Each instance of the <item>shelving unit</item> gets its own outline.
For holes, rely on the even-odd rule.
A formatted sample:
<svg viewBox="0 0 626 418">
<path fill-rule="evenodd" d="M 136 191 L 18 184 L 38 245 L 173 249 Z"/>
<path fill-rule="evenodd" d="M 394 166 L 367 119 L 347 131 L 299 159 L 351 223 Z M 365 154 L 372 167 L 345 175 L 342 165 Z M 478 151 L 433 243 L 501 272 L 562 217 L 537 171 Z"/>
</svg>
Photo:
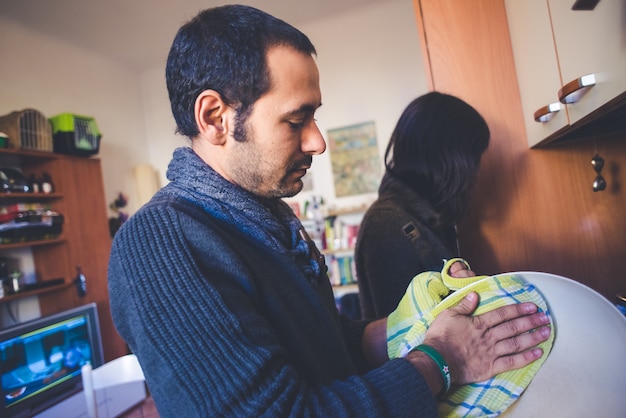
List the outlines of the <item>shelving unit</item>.
<svg viewBox="0 0 626 418">
<path fill-rule="evenodd" d="M 336 294 L 352 292 L 358 292 L 356 272 L 354 261 L 354 250 L 362 216 L 367 208 L 365 207 L 359 207 L 340 210 L 330 210 L 324 220 L 325 227 L 324 232 L 325 237 L 323 251 L 327 258 L 327 262 L 329 266 L 329 277 L 333 286 L 350 287 L 337 290 Z"/>
<path fill-rule="evenodd" d="M 302 220 L 303 224 L 326 258 L 326 263 L 329 270 L 329 279 L 333 287 L 335 298 L 339 299 L 349 293 L 358 293 L 357 279 L 354 264 L 354 248 L 361 219 L 368 206 L 361 206 L 352 208 L 329 210 L 319 222 L 311 219 Z"/>
<path fill-rule="evenodd" d="M 27 253 L 32 260 L 36 282 L 64 278 L 62 284 L 9 294 L 0 299 L 0 304 L 18 303 L 21 298 L 37 296 L 42 317 L 95 301 L 98 307 L 105 357 L 107 361 L 127 353 L 126 345 L 114 328 L 109 307 L 107 283 L 107 265 L 111 245 L 100 160 L 96 158 L 89 158 L 45 152 L 0 149 L 0 166 L 20 168 L 26 178 L 32 174 L 39 176 L 45 172 L 51 176 L 55 189 L 53 193 L 18 193 L 0 194 L 0 202 L 2 206 L 23 202 L 40 202 L 50 206 L 51 210 L 62 214 L 64 219 L 61 234 L 53 239 L 0 244 L 0 256 L 5 257 L 16 252 Z M 87 279 L 87 294 L 83 297 L 79 296 L 73 281 L 77 273 L 78 265 Z"/>
</svg>

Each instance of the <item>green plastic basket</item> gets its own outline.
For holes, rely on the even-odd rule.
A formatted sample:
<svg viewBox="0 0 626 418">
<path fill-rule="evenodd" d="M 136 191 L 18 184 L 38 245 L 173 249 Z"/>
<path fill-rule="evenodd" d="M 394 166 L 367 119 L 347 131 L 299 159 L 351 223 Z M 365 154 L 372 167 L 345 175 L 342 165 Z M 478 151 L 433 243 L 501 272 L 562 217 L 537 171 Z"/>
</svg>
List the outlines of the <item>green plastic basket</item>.
<svg viewBox="0 0 626 418">
<path fill-rule="evenodd" d="M 53 134 L 53 148 L 54 152 L 59 153 L 77 155 L 93 155 L 98 153 L 101 135 L 95 120 L 93 117 L 84 116 L 68 113 L 63 113 L 50 118 Z"/>
</svg>

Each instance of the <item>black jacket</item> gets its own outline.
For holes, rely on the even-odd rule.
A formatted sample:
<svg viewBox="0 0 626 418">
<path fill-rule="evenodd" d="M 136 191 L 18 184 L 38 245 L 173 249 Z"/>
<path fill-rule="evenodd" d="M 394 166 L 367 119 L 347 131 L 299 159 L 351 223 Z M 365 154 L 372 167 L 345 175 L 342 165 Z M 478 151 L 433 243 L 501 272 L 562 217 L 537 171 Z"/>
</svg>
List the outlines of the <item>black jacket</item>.
<svg viewBox="0 0 626 418">
<path fill-rule="evenodd" d="M 439 271 L 443 266 L 443 260 L 457 256 L 456 233 L 453 225 L 441 225 L 438 215 L 429 203 L 418 195 L 413 189 L 385 174 L 379 190 L 379 196 L 365 214 L 361 224 L 355 251 L 355 259 L 361 308 L 364 319 L 384 318 L 396 308 L 409 283 L 414 276 L 425 271 Z"/>
</svg>

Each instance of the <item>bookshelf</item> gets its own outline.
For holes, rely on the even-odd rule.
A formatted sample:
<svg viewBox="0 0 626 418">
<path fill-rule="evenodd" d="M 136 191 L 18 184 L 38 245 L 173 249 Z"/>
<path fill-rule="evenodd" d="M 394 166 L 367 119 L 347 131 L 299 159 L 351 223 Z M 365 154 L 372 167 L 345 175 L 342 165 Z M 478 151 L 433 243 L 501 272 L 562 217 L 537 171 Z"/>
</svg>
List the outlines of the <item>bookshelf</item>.
<svg viewBox="0 0 626 418">
<path fill-rule="evenodd" d="M 333 288 L 336 300 L 348 293 L 358 293 L 358 289 L 354 257 L 354 250 L 362 217 L 367 209 L 366 205 L 352 208 L 330 210 L 318 219 L 306 219 L 302 220 L 303 225 L 309 234 L 326 258 L 329 280 Z"/>
</svg>

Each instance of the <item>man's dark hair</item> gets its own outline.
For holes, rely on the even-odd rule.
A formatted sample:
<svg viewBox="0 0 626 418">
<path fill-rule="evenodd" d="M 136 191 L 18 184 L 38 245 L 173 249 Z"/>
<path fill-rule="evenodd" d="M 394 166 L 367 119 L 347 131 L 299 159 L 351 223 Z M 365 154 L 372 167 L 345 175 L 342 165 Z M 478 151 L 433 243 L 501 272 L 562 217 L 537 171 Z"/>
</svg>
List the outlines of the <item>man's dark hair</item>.
<svg viewBox="0 0 626 418">
<path fill-rule="evenodd" d="M 412 188 L 422 197 L 429 201 L 433 207 L 440 215 L 443 222 L 450 224 L 456 223 L 466 211 L 479 168 L 481 157 L 488 146 L 490 138 L 490 131 L 483 117 L 471 106 L 459 98 L 437 92 L 432 92 L 419 97 L 410 103 L 401 116 L 391 136 L 385 155 L 385 164 L 387 172 Z"/>
<path fill-rule="evenodd" d="M 202 11 L 197 16 L 180 28 L 174 40 L 168 56 L 166 68 L 166 81 L 172 110 L 177 126 L 176 132 L 193 139 L 199 133 L 194 116 L 195 101 L 201 92 L 210 89 L 217 91 L 226 104 L 236 109 L 238 122 L 245 121 L 255 101 L 271 88 L 265 53 L 273 46 L 289 46 L 303 53 L 313 55 L 317 52 L 306 35 L 287 23 L 255 8 L 241 5 L 227 5 Z"/>
</svg>

